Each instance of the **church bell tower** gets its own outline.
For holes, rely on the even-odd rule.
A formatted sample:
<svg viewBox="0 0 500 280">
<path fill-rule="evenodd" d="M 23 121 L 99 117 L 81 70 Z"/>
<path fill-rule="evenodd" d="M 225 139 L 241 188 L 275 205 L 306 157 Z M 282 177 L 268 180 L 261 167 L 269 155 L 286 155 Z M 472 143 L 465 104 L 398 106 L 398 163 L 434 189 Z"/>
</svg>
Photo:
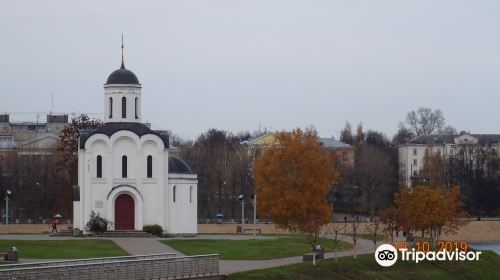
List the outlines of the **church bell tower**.
<svg viewBox="0 0 500 280">
<path fill-rule="evenodd" d="M 110 74 L 104 86 L 104 106 L 104 123 L 117 122 L 141 122 L 141 85 L 136 75 L 131 71 L 125 68 L 124 57 L 124 52 L 123 35 L 122 33 L 121 58 L 121 67 Z"/>
</svg>

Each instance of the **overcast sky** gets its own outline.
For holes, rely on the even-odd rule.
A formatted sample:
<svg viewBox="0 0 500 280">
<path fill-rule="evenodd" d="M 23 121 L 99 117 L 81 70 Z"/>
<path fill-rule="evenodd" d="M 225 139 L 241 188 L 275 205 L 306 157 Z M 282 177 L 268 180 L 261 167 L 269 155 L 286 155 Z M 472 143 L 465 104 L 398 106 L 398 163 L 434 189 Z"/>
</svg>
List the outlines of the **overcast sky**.
<svg viewBox="0 0 500 280">
<path fill-rule="evenodd" d="M 37 1 L 1 0 L 0 5 L 0 111 L 13 114 L 11 119 L 35 118 L 35 111 L 43 115 L 51 110 L 51 93 L 54 95 L 54 112 L 83 112 L 102 119 L 103 111 L 103 85 L 111 72 L 120 66 L 120 35 L 125 32 L 125 67 L 135 72 L 143 86 L 142 97 L 142 120 L 151 122 L 154 129 L 169 129 L 184 138 L 193 138 L 210 128 L 226 129 L 231 131 L 254 130 L 260 126 L 278 130 L 314 125 L 323 137 L 335 136 L 348 120 L 354 125 L 362 121 L 365 127 L 380 130 L 392 137 L 408 111 L 424 106 L 442 110 L 448 123 L 460 130 L 468 130 L 474 133 L 500 133 L 500 1 L 421 0 L 415 1 L 394 0 L 294 1 L 253 0 L 245 1 L 180 0 L 176 1 Z"/>
</svg>

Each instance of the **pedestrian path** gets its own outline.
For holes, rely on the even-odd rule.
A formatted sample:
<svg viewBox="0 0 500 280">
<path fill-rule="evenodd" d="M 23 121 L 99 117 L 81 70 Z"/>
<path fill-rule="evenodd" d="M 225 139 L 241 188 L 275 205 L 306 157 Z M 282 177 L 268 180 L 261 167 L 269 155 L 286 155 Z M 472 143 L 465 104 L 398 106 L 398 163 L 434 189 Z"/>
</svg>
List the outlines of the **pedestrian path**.
<svg viewBox="0 0 500 280">
<path fill-rule="evenodd" d="M 132 255 L 142 255 L 164 253 L 174 253 L 178 256 L 183 256 L 183 254 L 160 242 L 160 240 L 156 238 L 125 238 L 122 237 L 118 238 L 108 238 L 113 241 L 123 249 Z"/>
<path fill-rule="evenodd" d="M 297 257 L 292 257 L 268 260 L 263 260 L 256 261 L 254 260 L 242 261 L 220 260 L 220 273 L 224 275 L 239 272 L 261 269 L 269 268 L 300 263 L 304 262 L 303 261 L 302 256 L 295 256 Z M 363 254 L 370 253 L 374 252 L 374 246 L 372 241 L 364 239 L 357 239 L 357 254 Z M 354 249 L 350 250 L 342 251 L 337 252 L 337 257 L 352 256 L 354 255 Z M 335 257 L 335 253 L 331 252 L 325 254 L 325 259 L 330 259 Z"/>
</svg>

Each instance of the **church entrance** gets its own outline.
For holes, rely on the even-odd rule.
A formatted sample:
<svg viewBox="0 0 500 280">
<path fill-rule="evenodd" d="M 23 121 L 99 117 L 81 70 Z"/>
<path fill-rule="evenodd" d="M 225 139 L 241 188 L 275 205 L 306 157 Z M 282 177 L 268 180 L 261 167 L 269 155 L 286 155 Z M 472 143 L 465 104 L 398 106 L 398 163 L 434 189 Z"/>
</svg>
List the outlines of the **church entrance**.
<svg viewBox="0 0 500 280">
<path fill-rule="evenodd" d="M 135 230 L 135 206 L 133 198 L 127 194 L 121 194 L 116 198 L 115 205 L 115 230 Z"/>
</svg>

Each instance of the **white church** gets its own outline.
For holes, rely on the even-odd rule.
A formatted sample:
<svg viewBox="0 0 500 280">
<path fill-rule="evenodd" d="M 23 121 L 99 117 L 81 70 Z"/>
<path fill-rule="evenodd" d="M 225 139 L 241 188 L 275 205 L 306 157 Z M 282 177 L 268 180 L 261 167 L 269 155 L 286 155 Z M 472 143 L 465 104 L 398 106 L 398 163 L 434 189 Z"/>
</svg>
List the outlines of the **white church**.
<svg viewBox="0 0 500 280">
<path fill-rule="evenodd" d="M 104 124 L 95 130 L 81 130 L 78 143 L 78 187 L 74 189 L 74 227 L 84 230 L 92 211 L 111 221 L 113 230 L 143 230 L 143 225 L 158 224 L 162 226 L 165 234 L 197 234 L 197 176 L 184 161 L 169 154 L 169 134 L 165 131 L 152 130 L 141 122 L 141 85 L 136 75 L 125 67 L 122 54 L 121 68 L 110 74 L 104 86 Z"/>
</svg>

